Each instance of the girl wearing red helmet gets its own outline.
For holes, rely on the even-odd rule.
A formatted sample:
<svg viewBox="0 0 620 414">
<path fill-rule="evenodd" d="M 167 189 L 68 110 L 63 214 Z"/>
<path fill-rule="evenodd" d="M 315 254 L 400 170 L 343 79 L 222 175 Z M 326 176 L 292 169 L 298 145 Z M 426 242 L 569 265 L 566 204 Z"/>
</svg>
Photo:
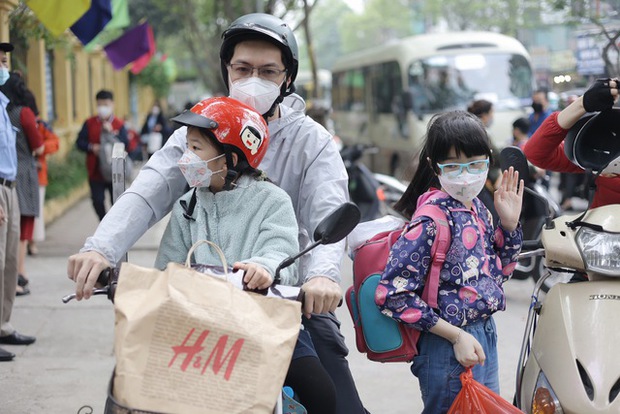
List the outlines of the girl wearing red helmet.
<svg viewBox="0 0 620 414">
<path fill-rule="evenodd" d="M 187 148 L 178 162 L 178 166 L 192 189 L 180 199 L 173 209 L 171 218 L 162 240 L 156 261 L 156 267 L 163 268 L 170 262 L 183 263 L 192 244 L 201 239 L 211 240 L 220 246 L 235 269 L 245 270 L 244 280 L 250 289 L 264 289 L 272 284 L 276 268 L 280 262 L 298 251 L 297 232 L 298 228 L 290 197 L 281 189 L 266 180 L 266 176 L 257 168 L 265 154 L 269 141 L 269 134 L 265 120 L 254 109 L 228 97 L 218 97 L 204 100 L 171 120 L 187 127 Z M 217 258 L 210 249 L 199 249 L 196 257 L 197 263 L 218 263 Z M 293 284 L 297 281 L 296 268 L 292 266 L 281 275 L 284 284 Z"/>
</svg>

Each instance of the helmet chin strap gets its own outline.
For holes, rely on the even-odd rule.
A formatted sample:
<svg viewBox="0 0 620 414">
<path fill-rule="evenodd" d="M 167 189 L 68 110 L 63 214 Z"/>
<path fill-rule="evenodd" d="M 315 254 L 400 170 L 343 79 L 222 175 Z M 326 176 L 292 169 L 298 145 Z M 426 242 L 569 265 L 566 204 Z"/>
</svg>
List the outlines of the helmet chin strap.
<svg viewBox="0 0 620 414">
<path fill-rule="evenodd" d="M 280 88 L 281 93 L 280 94 L 276 99 L 269 110 L 264 114 L 263 113 L 263 117 L 267 123 L 268 119 L 274 115 L 277 107 L 283 100 L 286 95 L 287 84 L 286 79 L 282 84 Z"/>
<path fill-rule="evenodd" d="M 239 174 L 236 170 L 233 162 L 232 155 L 230 151 L 226 151 L 225 154 L 227 169 L 226 174 L 224 178 L 224 184 L 223 189 L 227 191 L 232 189 L 234 181 L 238 178 Z"/>
</svg>

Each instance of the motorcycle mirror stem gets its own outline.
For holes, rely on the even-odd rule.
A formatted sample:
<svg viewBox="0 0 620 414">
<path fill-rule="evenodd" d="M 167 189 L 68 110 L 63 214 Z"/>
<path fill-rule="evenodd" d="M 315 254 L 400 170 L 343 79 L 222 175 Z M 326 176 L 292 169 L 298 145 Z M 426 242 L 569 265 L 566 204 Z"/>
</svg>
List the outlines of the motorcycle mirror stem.
<svg viewBox="0 0 620 414">
<path fill-rule="evenodd" d="M 519 177 L 524 180 L 524 191 L 539 200 L 544 204 L 547 215 L 545 219 L 545 229 L 552 229 L 555 225 L 553 221 L 553 213 L 548 200 L 529 187 L 532 183 L 529 171 L 529 165 L 527 159 L 521 149 L 517 147 L 506 147 L 500 151 L 500 167 L 503 172 L 512 166 L 519 174 Z"/>
<path fill-rule="evenodd" d="M 361 217 L 361 213 L 358 207 L 354 203 L 346 202 L 341 205 L 321 221 L 317 226 L 314 233 L 313 238 L 316 241 L 299 253 L 286 259 L 279 264 L 276 270 L 274 280 L 274 284 L 280 283 L 280 271 L 291 265 L 299 258 L 321 244 L 332 244 L 338 242 L 348 235 L 359 222 Z"/>
</svg>

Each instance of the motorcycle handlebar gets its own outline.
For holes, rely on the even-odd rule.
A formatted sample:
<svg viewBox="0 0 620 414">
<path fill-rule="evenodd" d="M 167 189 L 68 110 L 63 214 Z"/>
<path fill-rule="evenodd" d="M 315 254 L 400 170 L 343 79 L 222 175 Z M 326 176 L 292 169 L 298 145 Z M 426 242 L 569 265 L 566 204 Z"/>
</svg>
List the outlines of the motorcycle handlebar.
<svg viewBox="0 0 620 414">
<path fill-rule="evenodd" d="M 93 290 L 93 295 L 105 295 L 112 302 L 114 302 L 114 298 L 117 286 L 119 269 L 107 268 L 101 272 L 97 280 L 97 284 L 102 285 L 102 288 L 97 288 Z M 269 288 L 258 290 L 249 290 L 244 283 L 243 290 L 265 295 L 267 295 Z M 72 293 L 62 298 L 62 302 L 65 304 L 76 298 L 76 294 Z M 305 298 L 304 291 L 300 289 L 296 300 L 301 302 L 303 308 Z M 338 306 L 342 305 L 343 301 L 342 298 Z"/>
<path fill-rule="evenodd" d="M 522 244 L 522 250 L 530 251 L 535 250 L 542 248 L 543 248 L 542 241 L 540 240 L 524 240 Z"/>
<path fill-rule="evenodd" d="M 117 285 L 118 275 L 118 270 L 111 268 L 105 268 L 99 275 L 96 283 L 101 286 L 104 286 L 101 288 L 95 288 L 93 291 L 93 295 L 106 295 L 108 299 L 112 302 L 114 302 L 114 297 Z M 75 293 L 64 296 L 61 301 L 65 304 L 72 300 L 75 299 L 76 295 Z"/>
</svg>

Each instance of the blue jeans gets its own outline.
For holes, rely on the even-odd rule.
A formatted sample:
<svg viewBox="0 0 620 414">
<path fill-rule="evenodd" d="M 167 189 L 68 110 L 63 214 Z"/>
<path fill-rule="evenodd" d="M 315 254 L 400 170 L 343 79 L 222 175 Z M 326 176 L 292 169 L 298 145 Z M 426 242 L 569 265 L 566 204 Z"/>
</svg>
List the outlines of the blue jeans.
<svg viewBox="0 0 620 414">
<path fill-rule="evenodd" d="M 411 371 L 418 378 L 424 407 L 424 414 L 446 413 L 461 389 L 460 374 L 464 371 L 464 367 L 456 360 L 452 344 L 448 340 L 428 332 L 423 332 L 420 337 L 418 343 L 419 354 L 414 358 Z M 484 366 L 477 364 L 472 369 L 474 379 L 499 394 L 499 383 L 496 327 L 492 317 L 463 327 L 461 328 L 475 337 L 484 349 L 486 357 Z"/>
</svg>

